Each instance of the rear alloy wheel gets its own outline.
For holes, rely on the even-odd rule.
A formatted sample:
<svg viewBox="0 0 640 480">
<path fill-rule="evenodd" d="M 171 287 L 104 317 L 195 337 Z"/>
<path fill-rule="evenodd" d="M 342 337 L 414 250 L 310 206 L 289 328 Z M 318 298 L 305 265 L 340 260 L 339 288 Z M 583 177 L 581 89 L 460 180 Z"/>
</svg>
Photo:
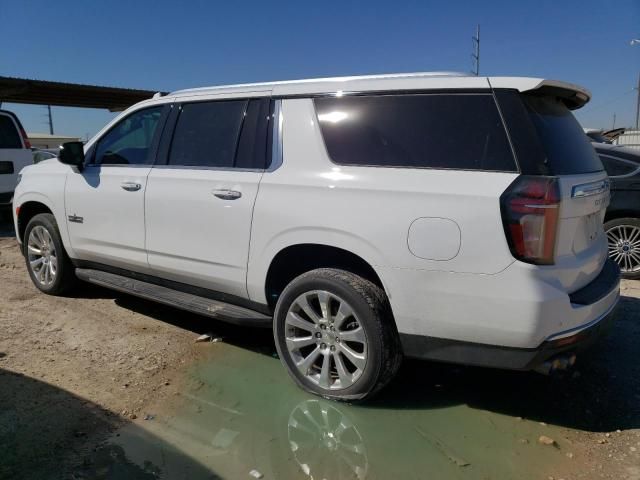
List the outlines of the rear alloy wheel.
<svg viewBox="0 0 640 480">
<path fill-rule="evenodd" d="M 287 350 L 300 373 L 322 389 L 337 390 L 352 386 L 362 376 L 367 360 L 367 339 L 359 320 L 352 307 L 342 298 L 325 290 L 314 290 L 301 294 L 290 306 L 285 319 L 285 333 Z"/>
<path fill-rule="evenodd" d="M 623 277 L 629 279 L 636 279 L 640 278 L 640 220 L 633 218 L 623 218 L 610 221 L 605 224 L 608 242 L 608 255 L 619 265 Z"/>
<path fill-rule="evenodd" d="M 275 313 L 274 334 L 279 355 L 291 375 L 303 389 L 327 398 L 341 400 L 361 400 L 375 394 L 395 375 L 401 360 L 400 344 L 388 301 L 382 289 L 369 281 L 349 272 L 331 269 L 317 269 L 299 276 L 290 283 L 279 298 Z"/>
</svg>

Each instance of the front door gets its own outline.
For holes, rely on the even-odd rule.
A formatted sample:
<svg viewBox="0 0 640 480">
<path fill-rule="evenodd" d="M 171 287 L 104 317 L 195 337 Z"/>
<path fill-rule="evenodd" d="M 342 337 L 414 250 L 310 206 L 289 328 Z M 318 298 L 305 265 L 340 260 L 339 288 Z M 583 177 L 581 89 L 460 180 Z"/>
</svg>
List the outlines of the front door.
<svg viewBox="0 0 640 480">
<path fill-rule="evenodd" d="M 73 249 L 80 259 L 125 268 L 143 271 L 148 269 L 145 245 L 144 198 L 155 145 L 158 139 L 161 120 L 168 107 L 158 106 L 136 111 L 119 121 L 92 146 L 87 153 L 87 164 L 82 172 L 72 172 L 68 174 L 65 192 L 65 206 L 70 237 Z"/>
</svg>

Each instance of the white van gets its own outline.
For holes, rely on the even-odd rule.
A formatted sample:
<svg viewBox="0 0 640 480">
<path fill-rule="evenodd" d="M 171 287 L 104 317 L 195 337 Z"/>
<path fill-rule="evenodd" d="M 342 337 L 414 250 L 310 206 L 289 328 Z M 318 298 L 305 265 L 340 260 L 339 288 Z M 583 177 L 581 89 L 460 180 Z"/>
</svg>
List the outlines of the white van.
<svg viewBox="0 0 640 480">
<path fill-rule="evenodd" d="M 602 222 L 609 199 L 609 184 L 601 163 L 571 112 L 589 101 L 589 92 L 573 84 L 534 78 L 478 77 L 443 74 L 405 74 L 282 82 L 184 90 L 139 103 L 125 111 L 86 144 L 66 143 L 58 160 L 48 160 L 25 169 L 15 197 L 15 227 L 33 283 L 45 293 L 59 294 L 72 287 L 77 278 L 234 323 L 272 327 L 281 360 L 300 387 L 329 398 L 351 401 L 372 396 L 394 376 L 402 356 L 520 370 L 565 368 L 575 362 L 575 354 L 594 339 L 610 321 L 619 296 L 619 269 L 608 257 Z"/>
</svg>

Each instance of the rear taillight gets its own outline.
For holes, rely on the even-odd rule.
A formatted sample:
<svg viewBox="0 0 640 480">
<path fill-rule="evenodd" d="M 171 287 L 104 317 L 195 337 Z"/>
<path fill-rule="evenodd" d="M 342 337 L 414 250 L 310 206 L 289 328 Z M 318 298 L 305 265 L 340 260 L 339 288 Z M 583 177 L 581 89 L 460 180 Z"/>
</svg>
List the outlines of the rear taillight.
<svg viewBox="0 0 640 480">
<path fill-rule="evenodd" d="M 536 264 L 553 264 L 559 213 L 560 195 L 558 180 L 553 177 L 519 176 L 501 196 L 501 212 L 506 235 L 511 251 L 515 258 L 525 262 Z"/>
<path fill-rule="evenodd" d="M 25 148 L 30 149 L 31 147 L 30 141 L 29 141 L 26 133 L 22 127 L 20 127 L 20 133 L 22 137 L 25 147 Z"/>
</svg>

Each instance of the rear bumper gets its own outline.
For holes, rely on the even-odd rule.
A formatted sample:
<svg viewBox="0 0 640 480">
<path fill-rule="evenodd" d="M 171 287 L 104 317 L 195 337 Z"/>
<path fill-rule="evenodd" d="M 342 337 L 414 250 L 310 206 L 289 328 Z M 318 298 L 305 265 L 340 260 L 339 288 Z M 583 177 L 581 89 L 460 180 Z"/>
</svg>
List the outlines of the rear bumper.
<svg viewBox="0 0 640 480">
<path fill-rule="evenodd" d="M 568 296 L 573 311 L 583 311 L 587 314 L 579 324 L 566 329 L 549 332 L 541 343 L 532 348 L 499 345 L 402 333 L 400 335 L 404 353 L 408 357 L 462 364 L 518 370 L 532 370 L 560 355 L 572 355 L 588 347 L 601 336 L 614 321 L 619 297 L 620 271 L 614 261 L 608 259 L 599 276 L 582 289 Z"/>
<path fill-rule="evenodd" d="M 566 336 L 559 338 L 546 340 L 537 348 L 517 348 L 491 345 L 444 339 L 405 334 L 400 335 L 404 353 L 408 357 L 451 363 L 515 370 L 531 370 L 558 356 L 578 353 L 593 344 L 608 329 L 615 319 L 617 303 L 601 317 L 592 322 L 585 328 Z"/>
</svg>

